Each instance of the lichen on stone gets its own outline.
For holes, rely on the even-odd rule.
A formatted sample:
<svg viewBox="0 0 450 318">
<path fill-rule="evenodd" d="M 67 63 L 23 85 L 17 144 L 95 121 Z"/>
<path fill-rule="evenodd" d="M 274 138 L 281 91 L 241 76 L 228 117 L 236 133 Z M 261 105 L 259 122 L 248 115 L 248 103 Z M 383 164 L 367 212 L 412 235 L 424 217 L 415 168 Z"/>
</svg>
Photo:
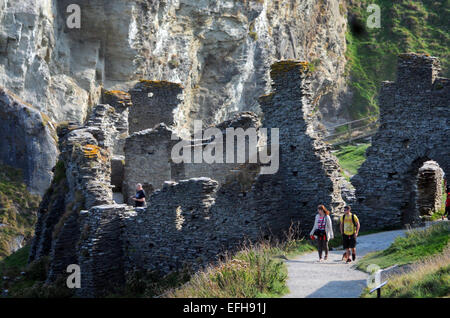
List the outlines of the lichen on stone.
<svg viewBox="0 0 450 318">
<path fill-rule="evenodd" d="M 270 74 L 272 78 L 273 78 L 290 71 L 297 68 L 298 69 L 300 73 L 305 73 L 309 71 L 309 63 L 305 61 L 291 60 L 283 60 L 272 64 Z"/>
<path fill-rule="evenodd" d="M 272 93 L 265 94 L 259 97 L 258 100 L 259 102 L 263 103 L 270 102 L 272 99 L 274 95 L 274 92 L 270 92 Z"/>
<path fill-rule="evenodd" d="M 88 145 L 83 146 L 83 151 L 86 158 L 91 159 L 95 158 L 99 158 L 101 157 L 100 148 L 99 146 L 90 144 L 86 144 Z"/>
<path fill-rule="evenodd" d="M 105 93 L 103 94 L 108 95 L 112 95 L 121 99 L 128 98 L 130 97 L 129 93 L 123 91 L 117 90 L 113 90 L 107 91 L 109 90 L 103 92 Z"/>
<path fill-rule="evenodd" d="M 161 88 L 175 86 L 176 86 L 180 88 L 184 88 L 183 87 L 181 84 L 167 81 L 161 80 L 148 80 L 142 79 L 138 81 L 147 87 L 152 87 Z"/>
</svg>

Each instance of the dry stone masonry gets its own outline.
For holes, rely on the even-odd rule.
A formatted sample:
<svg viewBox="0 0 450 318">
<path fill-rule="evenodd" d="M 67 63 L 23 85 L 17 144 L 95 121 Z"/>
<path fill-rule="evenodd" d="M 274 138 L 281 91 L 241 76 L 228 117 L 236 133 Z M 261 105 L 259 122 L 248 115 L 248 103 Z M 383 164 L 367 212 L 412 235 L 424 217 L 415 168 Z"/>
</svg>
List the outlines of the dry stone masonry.
<svg viewBox="0 0 450 318">
<path fill-rule="evenodd" d="M 256 133 L 260 125 L 258 118 L 253 113 L 245 112 L 236 115 L 231 119 L 216 126 L 223 136 L 221 140 L 207 139 L 195 139 L 193 134 L 189 140 L 179 137 L 175 131 L 164 124 L 160 124 L 152 128 L 136 132 L 126 139 L 125 150 L 124 187 L 127 198 L 134 193 L 136 183 L 146 184 L 153 189 L 158 189 L 162 187 L 165 181 L 177 181 L 185 179 L 200 177 L 209 177 L 221 183 L 233 178 L 233 172 L 240 167 L 242 163 L 226 163 L 226 140 L 234 136 L 228 136 L 227 128 L 240 128 L 245 131 L 250 128 L 254 128 Z M 223 163 L 194 162 L 193 154 L 197 146 L 202 152 L 210 143 L 221 143 L 223 148 Z M 184 145 L 180 153 L 190 153 L 190 162 L 175 163 L 172 159 L 172 150 L 177 144 Z M 246 149 L 245 162 L 249 161 L 248 149 L 249 141 L 247 137 L 243 144 Z M 233 148 L 228 150 L 234 152 L 235 162 L 236 160 L 238 144 L 236 140 Z"/>
<path fill-rule="evenodd" d="M 417 181 L 417 204 L 420 216 L 429 216 L 438 211 L 439 211 L 442 205 L 443 191 L 442 193 L 443 175 L 443 171 L 436 162 L 432 161 L 427 161 L 419 170 Z"/>
<path fill-rule="evenodd" d="M 211 168 L 205 163 L 175 163 L 171 161 L 171 150 L 175 143 L 185 140 L 189 152 L 195 147 L 204 148 L 217 140 L 209 138 L 196 139 L 195 133 L 188 139 L 179 138 L 169 126 L 173 118 L 159 117 L 164 121 L 148 129 L 153 123 L 146 120 L 141 121 L 143 130 L 132 133 L 126 140 L 122 157 L 117 157 L 115 151 L 120 151 L 119 136 L 127 133 L 124 125 L 128 108 L 118 108 L 128 102 L 126 94 L 111 93 L 105 100 L 114 105 L 101 104 L 95 107 L 85 126 L 79 127 L 70 123 L 59 128 L 60 138 L 61 160 L 64 164 L 64 177 L 49 191 L 40 209 L 39 220 L 30 260 L 49 255 L 51 260 L 48 281 L 54 281 L 70 263 L 80 264 L 82 273 L 82 289 L 76 295 L 90 297 L 101 296 L 124 284 L 127 274 L 136 270 L 153 270 L 163 274 L 187 268 L 197 270 L 220 259 L 223 255 L 236 251 L 246 240 L 255 241 L 267 234 L 279 235 L 294 222 L 301 222 L 302 228 L 310 227 L 318 203 L 325 203 L 337 215 L 343 203 L 339 190 L 337 161 L 329 152 L 329 148 L 314 131 L 317 120 L 311 98 L 308 64 L 296 61 L 283 61 L 272 65 L 273 93 L 261 99 L 261 106 L 265 113 L 263 127 L 280 129 L 280 168 L 274 175 L 260 175 L 261 163 L 213 164 Z M 135 210 L 129 206 L 113 203 L 111 187 L 121 182 L 121 160 L 125 160 L 123 175 L 124 195 L 133 194 L 135 183 L 140 182 L 156 191 L 148 193 L 148 208 Z M 227 138 L 227 128 L 260 129 L 261 123 L 253 113 L 244 112 L 214 127 Z M 128 130 L 132 131 L 135 102 L 148 111 L 161 106 L 162 100 L 154 104 L 146 104 L 149 98 L 160 98 L 158 89 L 152 88 L 154 96 L 144 92 L 132 91 Z M 173 93 L 164 95 L 171 100 L 168 115 L 179 102 Z M 172 85 L 164 84 L 163 90 Z M 248 142 L 246 148 L 248 160 Z"/>
<path fill-rule="evenodd" d="M 336 159 L 329 152 L 329 148 L 312 129 L 315 118 L 309 93 L 308 64 L 295 61 L 283 61 L 272 66 L 273 93 L 262 98 L 262 106 L 266 114 L 263 121 L 263 127 L 280 129 L 280 150 L 281 154 L 279 171 L 273 175 L 251 175 L 258 168 L 244 163 L 240 173 L 249 175 L 250 185 L 246 193 L 242 191 L 242 178 L 227 178 L 221 183 L 206 177 L 164 183 L 164 179 L 172 178 L 169 152 L 174 143 L 170 139 L 171 131 L 163 123 L 151 129 L 135 133 L 128 138 L 125 149 L 126 159 L 125 178 L 127 182 L 132 171 L 134 178 L 140 177 L 137 170 L 142 168 L 141 174 L 145 175 L 149 169 L 154 169 L 151 177 L 164 185 L 150 196 L 146 212 L 138 212 L 125 218 L 125 227 L 129 265 L 142 269 L 158 270 L 164 273 L 188 267 L 196 269 L 216 260 L 226 251 L 233 251 L 246 239 L 255 240 L 271 231 L 276 234 L 282 233 L 294 222 L 301 222 L 302 228 L 310 227 L 318 203 L 326 203 L 337 216 L 343 204 L 339 191 L 339 173 Z M 259 125 L 253 115 L 245 113 L 217 126 L 222 129 L 229 127 L 254 127 Z M 154 159 L 145 157 L 150 154 Z M 163 171 L 167 177 L 161 177 Z M 132 186 L 138 179 L 133 179 Z"/>
<path fill-rule="evenodd" d="M 114 137 L 115 138 L 113 150 L 113 155 L 124 155 L 123 149 L 125 142 L 126 137 L 128 137 L 129 133 L 129 124 L 128 120 L 129 114 L 129 108 L 132 104 L 130 94 L 125 92 L 119 91 L 104 91 L 102 97 L 103 104 L 107 104 L 113 107 L 115 114 L 113 122 L 116 130 Z"/>
<path fill-rule="evenodd" d="M 234 253 L 246 240 L 255 241 L 266 235 L 281 235 L 293 223 L 299 223 L 302 230 L 310 230 L 318 203 L 330 208 L 336 226 L 344 204 L 341 194 L 342 182 L 337 161 L 319 135 L 316 103 L 311 92 L 311 80 L 308 63 L 288 59 L 271 65 L 272 92 L 258 99 L 264 114 L 261 125 L 255 114 L 244 112 L 214 127 L 223 132 L 230 127 L 268 129 L 266 145 L 273 152 L 276 140 L 272 140 L 273 128 L 279 129 L 279 169 L 273 174 L 260 174 L 266 164 L 246 162 L 238 165 L 208 168 L 206 163 L 196 165 L 171 162 L 171 151 L 176 142 L 185 141 L 189 150 L 211 144 L 215 139 L 181 139 L 170 126 L 173 117 L 148 128 L 149 121 L 126 139 L 122 157 L 112 158 L 118 142 L 118 127 L 122 127 L 125 120 L 112 106 L 103 104 L 95 108 L 85 126 L 79 127 L 70 124 L 59 129 L 61 156 L 65 174 L 45 196 L 41 207 L 30 259 L 50 255 L 49 281 L 54 280 L 70 262 L 81 265 L 83 287 L 77 291 L 77 296 L 92 297 L 103 296 L 123 286 L 127 275 L 135 271 L 154 271 L 164 274 L 188 268 L 196 271 L 215 262 L 228 253 Z M 400 56 L 397 83 L 385 83 L 380 99 L 381 109 L 381 126 L 368 153 L 368 158 L 352 181 L 357 189 L 354 209 L 363 221 L 363 228 L 378 228 L 390 225 L 413 224 L 419 220 L 419 212 L 416 206 L 416 188 L 434 178 L 438 183 L 442 175 L 429 164 L 419 171 L 425 161 L 435 160 L 448 175 L 449 163 L 448 142 L 449 118 L 445 111 L 448 106 L 449 80 L 437 77 L 438 63 L 436 58 L 420 55 L 407 54 Z M 120 161 L 125 160 L 123 171 L 123 192 L 127 196 L 134 192 L 135 183 L 140 182 L 149 188 L 147 209 L 136 209 L 124 204 L 113 204 L 111 183 L 120 184 Z M 419 201 L 430 201 L 430 194 L 422 195 L 419 190 Z M 170 110 L 180 102 L 172 95 Z M 118 165 L 117 174 L 111 172 L 111 165 Z M 129 121 L 130 132 L 133 123 Z M 142 100 L 149 98 L 141 95 Z"/>
<path fill-rule="evenodd" d="M 340 168 L 336 158 L 330 152 L 330 146 L 322 141 L 315 128 L 318 122 L 310 87 L 311 81 L 307 63 L 289 60 L 276 63 L 271 66 L 272 88 L 273 92 L 260 98 L 260 103 L 264 114 L 263 119 L 263 126 L 269 128 L 279 128 L 280 158 L 280 169 L 275 175 L 260 175 L 253 188 L 252 197 L 254 208 L 260 213 L 265 215 L 273 230 L 280 231 L 287 228 L 291 222 L 300 222 L 303 229 L 309 228 L 314 219 L 318 204 L 324 204 L 331 209 L 333 216 L 337 217 L 344 203 L 341 197 L 339 183 L 340 176 L 339 172 Z M 268 139 L 269 143 L 271 138 L 269 133 Z"/>
<path fill-rule="evenodd" d="M 89 210 L 80 212 L 80 239 L 76 255 L 78 256 L 76 262 L 82 270 L 81 281 L 82 288 L 76 291 L 77 296 L 84 297 L 95 297 L 104 296 L 106 291 L 111 294 L 118 288 L 124 285 L 125 281 L 125 271 L 124 267 L 125 263 L 124 246 L 122 230 L 123 226 L 122 215 L 126 213 L 133 213 L 132 207 L 125 205 L 102 205 L 96 206 Z"/>
<path fill-rule="evenodd" d="M 108 105 L 98 105 L 94 109 L 86 125 L 81 127 L 73 123 L 62 123 L 58 128 L 60 155 L 59 161 L 55 169 L 57 174 L 40 205 L 38 212 L 38 221 L 29 257 L 30 261 L 49 255 L 51 260 L 47 279 L 52 282 L 60 275 L 65 275 L 68 264 L 77 264 L 77 246 L 81 232 L 79 218 L 80 211 L 94 206 L 113 203 L 112 197 L 111 174 L 111 154 L 115 141 L 114 137 L 117 131 L 114 123 L 119 122 L 118 116 L 113 107 Z"/>
<path fill-rule="evenodd" d="M 130 133 L 132 133 L 151 128 L 160 123 L 164 123 L 169 126 L 174 125 L 173 112 L 180 102 L 179 95 L 182 95 L 182 87 L 180 84 L 163 81 L 157 81 L 141 80 L 134 88 L 130 90 L 131 98 L 133 106 L 130 111 L 129 119 L 130 121 Z"/>
<path fill-rule="evenodd" d="M 380 126 L 379 130 L 372 140 L 372 145 L 367 151 L 367 159 L 360 168 L 357 175 L 352 178 L 352 182 L 356 189 L 357 201 L 354 208 L 366 221 L 362 223 L 363 229 L 420 224 L 420 214 L 417 204 L 417 178 L 418 172 L 425 162 L 431 160 L 436 161 L 443 170 L 446 176 L 450 176 L 450 115 L 449 111 L 450 89 L 450 80 L 445 78 L 437 77 L 440 69 L 438 58 L 411 53 L 399 55 L 397 82 L 384 82 L 380 95 Z"/>
</svg>

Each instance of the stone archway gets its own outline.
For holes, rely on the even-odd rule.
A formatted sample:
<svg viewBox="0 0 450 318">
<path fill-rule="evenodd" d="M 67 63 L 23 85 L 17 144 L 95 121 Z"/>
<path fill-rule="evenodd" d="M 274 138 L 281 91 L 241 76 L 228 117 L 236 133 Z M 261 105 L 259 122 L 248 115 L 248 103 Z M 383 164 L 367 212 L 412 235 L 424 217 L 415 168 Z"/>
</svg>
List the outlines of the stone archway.
<svg viewBox="0 0 450 318">
<path fill-rule="evenodd" d="M 450 90 L 450 79 L 437 77 L 440 68 L 438 58 L 410 53 L 399 55 L 397 78 L 397 82 L 384 82 L 379 96 L 380 112 L 380 126 L 379 130 L 372 140 L 372 146 L 366 151 L 367 159 L 360 168 L 357 175 L 352 178 L 352 183 L 355 187 L 357 200 L 354 207 L 354 211 L 361 216 L 362 229 L 377 229 L 408 224 L 412 226 L 419 225 L 421 221 L 416 204 L 417 173 L 425 161 L 432 160 L 437 161 L 446 175 L 450 175 L 450 114 L 449 110 Z"/>
</svg>

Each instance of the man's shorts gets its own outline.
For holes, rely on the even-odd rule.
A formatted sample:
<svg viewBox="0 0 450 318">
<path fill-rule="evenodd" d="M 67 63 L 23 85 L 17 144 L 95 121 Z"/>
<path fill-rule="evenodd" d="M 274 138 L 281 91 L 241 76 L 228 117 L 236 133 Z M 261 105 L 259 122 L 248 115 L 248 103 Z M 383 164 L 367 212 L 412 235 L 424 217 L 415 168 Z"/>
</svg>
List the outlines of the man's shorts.
<svg viewBox="0 0 450 318">
<path fill-rule="evenodd" d="M 356 237 L 355 239 L 354 235 L 345 235 L 344 233 L 343 238 L 343 248 L 346 249 L 351 248 L 355 248 L 356 244 Z"/>
</svg>

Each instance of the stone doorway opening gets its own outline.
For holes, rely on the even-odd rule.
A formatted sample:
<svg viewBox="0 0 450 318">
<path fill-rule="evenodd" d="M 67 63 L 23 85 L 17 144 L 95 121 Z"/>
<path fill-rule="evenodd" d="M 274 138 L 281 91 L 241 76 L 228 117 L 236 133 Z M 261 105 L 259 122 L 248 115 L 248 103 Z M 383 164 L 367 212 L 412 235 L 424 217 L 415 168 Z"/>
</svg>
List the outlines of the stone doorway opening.
<svg viewBox="0 0 450 318">
<path fill-rule="evenodd" d="M 427 160 L 423 164 L 419 169 L 416 177 L 415 202 L 417 212 L 420 218 L 424 220 L 429 220 L 436 213 L 442 212 L 445 207 L 445 202 L 442 202 L 445 198 L 444 179 L 445 177 L 443 169 L 439 166 L 438 162 L 431 160 Z"/>
</svg>

